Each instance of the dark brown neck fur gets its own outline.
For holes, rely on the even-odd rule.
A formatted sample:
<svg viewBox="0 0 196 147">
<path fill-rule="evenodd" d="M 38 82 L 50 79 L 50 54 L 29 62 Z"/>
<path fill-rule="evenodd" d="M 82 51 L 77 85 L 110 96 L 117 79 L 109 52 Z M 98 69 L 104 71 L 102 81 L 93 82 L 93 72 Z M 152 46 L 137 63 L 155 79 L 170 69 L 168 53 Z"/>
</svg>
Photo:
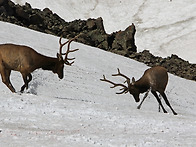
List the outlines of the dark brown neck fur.
<svg viewBox="0 0 196 147">
<path fill-rule="evenodd" d="M 148 81 L 143 81 L 145 80 L 140 78 L 139 80 L 135 82 L 135 86 L 138 90 L 139 88 L 139 92 L 142 93 L 146 92 L 150 87 L 150 84 L 149 86 Z"/>
<path fill-rule="evenodd" d="M 58 59 L 56 58 L 49 57 L 42 55 L 41 54 L 42 57 L 40 63 L 40 67 L 38 68 L 42 68 L 44 70 L 53 70 L 54 69 L 56 64 L 58 61 Z"/>
</svg>

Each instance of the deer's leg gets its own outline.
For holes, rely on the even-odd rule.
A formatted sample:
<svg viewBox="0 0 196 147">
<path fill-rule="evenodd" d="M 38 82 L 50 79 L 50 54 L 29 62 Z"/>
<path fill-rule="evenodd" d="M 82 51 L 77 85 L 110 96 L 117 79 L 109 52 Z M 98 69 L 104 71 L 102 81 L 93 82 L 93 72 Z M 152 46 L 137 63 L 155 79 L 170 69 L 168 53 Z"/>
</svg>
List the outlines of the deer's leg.
<svg viewBox="0 0 196 147">
<path fill-rule="evenodd" d="M 156 92 L 157 91 L 151 91 L 152 93 L 156 98 L 159 104 L 162 108 L 164 113 L 168 113 L 167 112 L 164 108 L 161 102 L 161 101 L 158 96 Z"/>
<path fill-rule="evenodd" d="M 21 88 L 21 92 L 23 92 L 26 86 L 26 89 L 28 89 L 28 84 L 32 79 L 32 75 L 30 73 L 28 74 L 27 75 L 22 73 L 22 77 L 23 77 L 24 84 Z"/>
<path fill-rule="evenodd" d="M 158 107 L 159 112 L 161 112 L 160 103 Z M 159 98 L 161 102 L 161 95 L 159 95 Z"/>
<path fill-rule="evenodd" d="M 173 109 L 170 104 L 164 92 L 162 93 L 160 93 L 168 106 L 169 106 L 172 111 L 174 115 L 178 115 L 177 114 Z"/>
<path fill-rule="evenodd" d="M 140 109 L 142 104 L 148 95 L 148 94 L 150 90 L 150 88 L 145 94 L 142 101 L 141 102 L 137 107 L 137 109 Z"/>
<path fill-rule="evenodd" d="M 5 69 L 1 70 L 1 73 L 2 81 L 13 93 L 16 92 L 13 86 L 10 81 L 10 78 L 11 70 L 10 70 Z"/>
</svg>

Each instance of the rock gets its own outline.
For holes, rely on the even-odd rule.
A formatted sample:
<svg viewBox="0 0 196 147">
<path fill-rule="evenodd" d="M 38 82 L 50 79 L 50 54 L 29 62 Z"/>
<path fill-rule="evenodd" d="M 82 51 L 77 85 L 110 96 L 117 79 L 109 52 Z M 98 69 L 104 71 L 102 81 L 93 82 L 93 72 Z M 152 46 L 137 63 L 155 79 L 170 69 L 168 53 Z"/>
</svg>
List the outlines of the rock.
<svg viewBox="0 0 196 147">
<path fill-rule="evenodd" d="M 0 14 L 4 14 L 7 15 L 7 12 L 4 6 L 0 6 Z"/>
<path fill-rule="evenodd" d="M 0 0 L 0 6 L 4 5 L 8 3 L 8 0 Z"/>
<path fill-rule="evenodd" d="M 29 15 L 26 11 L 25 13 L 25 9 L 24 11 L 22 7 L 16 7 L 15 14 L 18 18 L 22 20 L 27 21 L 29 20 Z"/>
<path fill-rule="evenodd" d="M 115 33 L 115 37 L 112 44 L 112 49 L 114 50 L 123 51 L 125 54 L 129 54 L 133 52 L 136 52 L 137 47 L 135 46 L 135 42 L 134 37 L 136 30 L 134 24 L 132 24 L 132 25 L 128 27 L 123 31 L 117 31 L 119 32 Z"/>
<path fill-rule="evenodd" d="M 29 3 L 25 2 L 25 6 L 23 6 L 27 8 L 25 9 L 32 9 L 31 5 Z"/>
<path fill-rule="evenodd" d="M 53 14 L 53 12 L 48 8 L 44 8 L 43 11 L 44 15 L 49 15 L 49 16 Z"/>
<path fill-rule="evenodd" d="M 13 15 L 13 10 L 11 6 L 12 6 L 13 2 L 6 0 L 0 0 L 0 14 L 11 15 Z"/>
<path fill-rule="evenodd" d="M 30 24 L 35 24 L 40 25 L 38 24 L 43 24 L 44 19 L 38 14 L 33 14 L 29 16 L 29 20 Z"/>
<path fill-rule="evenodd" d="M 96 24 L 94 20 L 95 19 L 88 19 L 86 23 L 87 29 L 89 30 L 93 30 L 97 28 Z"/>
</svg>

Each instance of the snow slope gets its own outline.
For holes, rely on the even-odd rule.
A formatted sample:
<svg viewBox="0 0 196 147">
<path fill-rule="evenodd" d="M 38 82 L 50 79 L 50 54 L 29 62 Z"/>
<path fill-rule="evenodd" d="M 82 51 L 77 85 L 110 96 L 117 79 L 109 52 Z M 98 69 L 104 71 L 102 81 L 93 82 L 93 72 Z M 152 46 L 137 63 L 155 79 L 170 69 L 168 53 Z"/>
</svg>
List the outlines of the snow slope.
<svg viewBox="0 0 196 147">
<path fill-rule="evenodd" d="M 23 4 L 27 1 L 34 7 L 42 9 L 48 7 L 54 12 L 55 12 L 67 21 L 71 21 L 75 19 L 84 19 L 102 17 L 104 21 L 105 30 L 109 33 L 114 32 L 119 30 L 123 30 L 127 27 L 133 22 L 136 26 L 136 44 L 138 48 L 138 51 L 143 51 L 144 49 L 151 50 L 149 51 L 155 55 L 164 57 L 169 56 L 172 54 L 176 54 L 182 58 L 192 63 L 196 63 L 196 54 L 195 50 L 196 42 L 196 2 L 195 0 L 172 0 L 170 3 L 170 0 L 136 0 L 138 1 L 122 0 L 68 0 L 70 1 L 60 0 L 12 0 L 16 3 Z"/>
<path fill-rule="evenodd" d="M 96 147 L 100 146 L 109 147 L 130 147 L 134 146 L 141 147 L 149 147 L 153 146 L 160 147 L 172 147 L 176 146 L 185 147 L 192 147 L 196 146 L 196 102 L 195 104 L 196 82 L 187 80 L 169 74 L 169 83 L 166 90 L 166 94 L 171 104 L 178 115 L 174 116 L 169 108 L 163 103 L 166 109 L 170 113 L 166 114 L 158 112 L 158 104 L 151 93 L 140 110 L 136 109 L 137 105 L 130 94 L 116 96 L 115 92 L 119 89 L 109 89 L 110 85 L 99 80 L 104 73 L 110 79 L 118 82 L 118 78 L 111 77 L 111 74 L 117 72 L 117 68 L 121 68 L 121 72 L 138 79 L 148 67 L 145 65 L 124 57 L 78 43 L 73 42 L 71 48 L 79 48 L 80 50 L 69 55 L 76 58 L 74 65 L 70 67 L 66 66 L 64 70 L 65 74 L 64 79 L 60 80 L 51 71 L 44 71 L 40 69 L 33 72 L 33 79 L 30 83 L 29 90 L 22 94 L 18 93 L 14 94 L 0 81 L 0 146 L 13 147 L 19 146 L 22 147 L 32 147 L 36 146 L 51 147 L 55 146 L 62 147 Z M 50 56 L 55 56 L 59 47 L 57 37 L 37 32 L 8 23 L 0 22 L 0 37 L 1 43 L 12 42 L 10 43 L 24 44 L 32 47 L 41 53 Z M 12 72 L 11 81 L 18 92 L 23 83 L 21 76 L 18 72 Z"/>
</svg>

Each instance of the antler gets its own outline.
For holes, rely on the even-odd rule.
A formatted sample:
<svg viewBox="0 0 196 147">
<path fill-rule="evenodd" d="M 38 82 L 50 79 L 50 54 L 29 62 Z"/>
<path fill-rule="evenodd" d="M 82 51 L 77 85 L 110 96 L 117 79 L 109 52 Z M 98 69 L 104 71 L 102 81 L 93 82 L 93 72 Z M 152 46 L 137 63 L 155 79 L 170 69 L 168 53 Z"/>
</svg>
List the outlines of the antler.
<svg viewBox="0 0 196 147">
<path fill-rule="evenodd" d="M 65 55 L 65 56 L 64 60 L 66 64 L 71 65 L 75 62 L 74 61 L 70 63 L 69 64 L 68 60 L 73 60 L 76 58 L 68 58 L 68 53 L 78 51 L 76 50 L 80 50 L 78 49 L 70 50 L 70 45 L 72 41 L 79 37 L 80 34 L 71 39 L 62 44 L 61 42 L 62 38 L 62 35 L 59 40 L 60 48 L 59 53 L 60 51 L 60 55 Z M 68 45 L 66 53 L 62 53 L 62 50 L 63 46 L 67 44 L 68 42 Z"/>
<path fill-rule="evenodd" d="M 106 79 L 105 76 L 106 75 L 103 75 L 103 79 L 99 79 L 102 81 L 108 82 L 109 83 L 113 85 L 115 85 L 110 87 L 110 88 L 114 88 L 118 86 L 124 87 L 119 90 L 124 90 L 120 92 L 115 93 L 117 94 L 121 94 L 129 92 L 128 91 L 128 87 L 122 84 L 117 84 L 111 81 Z"/>
<path fill-rule="evenodd" d="M 121 73 L 120 72 L 119 68 L 117 68 L 118 72 L 117 74 L 112 74 L 112 76 L 121 76 L 127 79 L 126 80 L 124 83 L 127 82 L 128 86 L 130 83 L 130 78 L 125 75 Z"/>
<path fill-rule="evenodd" d="M 69 41 L 69 40 L 62 44 L 61 42 L 62 38 L 62 35 L 59 40 L 60 47 L 59 51 L 60 55 L 65 55 L 67 53 L 62 53 L 62 47 L 68 43 Z"/>
</svg>

